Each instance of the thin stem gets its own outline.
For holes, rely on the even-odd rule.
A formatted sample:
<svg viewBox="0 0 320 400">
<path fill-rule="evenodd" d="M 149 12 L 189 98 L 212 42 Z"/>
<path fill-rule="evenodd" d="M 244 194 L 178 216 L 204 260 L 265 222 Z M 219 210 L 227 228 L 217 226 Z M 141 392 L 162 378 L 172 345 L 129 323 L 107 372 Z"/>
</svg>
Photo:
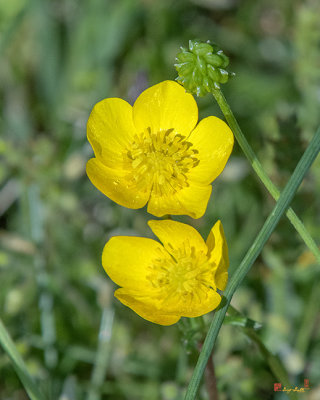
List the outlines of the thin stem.
<svg viewBox="0 0 320 400">
<path fill-rule="evenodd" d="M 208 360 L 205 371 L 205 379 L 207 390 L 209 396 L 209 400 L 218 400 L 219 396 L 217 386 L 217 382 L 214 364 L 213 357 L 212 353 Z"/>
<path fill-rule="evenodd" d="M 0 343 L 4 350 L 10 358 L 14 368 L 31 400 L 44 400 L 43 396 L 40 392 L 37 386 L 33 380 L 26 366 L 15 345 L 0 318 Z"/>
<path fill-rule="evenodd" d="M 175 382 L 176 382 L 180 385 L 185 385 L 185 378 L 187 374 L 187 370 L 188 356 L 184 346 L 180 346 L 179 354 L 177 363 L 176 372 L 176 377 Z"/>
<path fill-rule="evenodd" d="M 209 400 L 217 400 L 219 399 L 219 395 L 217 387 L 217 381 L 215 371 L 213 356 L 212 352 L 207 362 L 205 370 L 205 385 L 206 387 Z M 198 348 L 200 352 L 204 343 L 200 342 L 198 344 Z M 194 318 L 190 319 L 194 321 Z"/>
<path fill-rule="evenodd" d="M 208 359 L 211 353 L 233 295 L 250 269 L 262 250 L 265 244 L 274 230 L 280 219 L 287 209 L 303 179 L 319 152 L 320 148 L 320 127 L 317 131 L 303 155 L 279 198 L 273 210 L 269 216 L 246 254 L 239 267 L 234 273 L 229 283 L 225 292 L 225 303 L 215 314 L 211 324 L 201 352 L 186 394 L 185 400 L 190 400 L 195 399 Z"/>
<path fill-rule="evenodd" d="M 244 136 L 238 123 L 223 94 L 220 89 L 217 89 L 212 92 L 231 129 L 233 132 L 237 141 L 248 160 L 266 188 L 275 200 L 279 200 L 280 192 L 270 179 L 266 172 L 264 170 L 256 155 Z M 295 213 L 292 208 L 289 208 L 286 213 L 287 216 L 290 221 L 302 238 L 307 246 L 314 255 L 320 264 L 320 250 L 303 223 Z"/>
<path fill-rule="evenodd" d="M 252 331 L 255 331 L 261 328 L 262 326 L 260 323 L 249 318 L 244 315 L 236 309 L 235 309 L 230 303 L 227 311 L 228 317 L 232 318 L 231 319 L 230 323 L 241 328 L 249 328 L 254 330 Z"/>
</svg>

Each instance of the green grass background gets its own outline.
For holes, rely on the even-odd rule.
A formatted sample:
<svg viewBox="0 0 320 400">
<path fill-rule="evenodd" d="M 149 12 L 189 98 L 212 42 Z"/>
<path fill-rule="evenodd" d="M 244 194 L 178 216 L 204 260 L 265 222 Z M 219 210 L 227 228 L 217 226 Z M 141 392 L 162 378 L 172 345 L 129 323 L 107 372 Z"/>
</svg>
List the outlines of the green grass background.
<svg viewBox="0 0 320 400">
<path fill-rule="evenodd" d="M 182 398 L 197 358 L 197 352 L 191 350 L 185 334 L 176 326 L 162 327 L 146 322 L 113 298 L 114 286 L 101 267 L 101 250 L 110 236 L 121 234 L 152 237 L 146 223 L 152 217 L 144 210 L 130 210 L 114 204 L 94 188 L 85 175 L 85 163 L 93 154 L 86 138 L 86 121 L 94 104 L 105 97 L 121 97 L 132 103 L 145 88 L 166 79 L 175 79 L 174 58 L 180 46 L 187 46 L 189 39 L 211 40 L 219 44 L 230 58 L 230 69 L 237 75 L 222 88 L 246 136 L 274 183 L 281 188 L 288 179 L 320 121 L 320 3 L 316 0 L 191 0 L 108 0 L 0 0 L 0 315 L 33 375 L 49 400 L 72 400 L 94 398 L 121 400 L 178 400 Z M 320 298 L 319 267 L 287 219 L 283 218 L 249 275 L 234 297 L 233 305 L 245 314 L 263 325 L 259 335 L 268 348 L 280 356 L 294 385 L 301 387 L 305 378 L 310 380 L 311 390 L 300 399 L 316 400 L 320 398 Z M 232 271 L 236 268 L 264 222 L 274 203 L 236 145 L 225 172 L 214 182 L 213 193 L 205 216 L 198 220 L 177 218 L 196 227 L 205 237 L 216 220 L 222 219 L 228 241 Z M 225 325 L 221 331 L 214 355 L 218 387 L 221 400 L 282 399 L 285 395 L 273 393 L 274 377 L 258 349 L 235 326 Z M 320 244 L 320 162 L 318 158 L 307 176 L 292 205 L 316 241 Z M 0 349 L 0 399 L 25 400 L 27 396 L 6 355 Z M 98 353 L 107 373 L 103 385 L 93 394 L 91 377 Z M 200 116 L 222 115 L 212 97 L 198 99 Z M 209 399 L 203 387 L 198 399 Z"/>
</svg>

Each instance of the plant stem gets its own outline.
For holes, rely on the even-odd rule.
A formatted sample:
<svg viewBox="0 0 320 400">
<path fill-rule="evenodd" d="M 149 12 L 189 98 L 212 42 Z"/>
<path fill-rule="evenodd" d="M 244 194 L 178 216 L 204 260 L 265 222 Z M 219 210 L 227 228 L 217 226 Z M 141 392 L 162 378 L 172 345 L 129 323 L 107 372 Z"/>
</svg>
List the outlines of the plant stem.
<svg viewBox="0 0 320 400">
<path fill-rule="evenodd" d="M 186 395 L 185 400 L 191 400 L 195 399 L 208 359 L 211 353 L 222 324 L 224 318 L 234 293 L 239 286 L 263 248 L 265 244 L 274 230 L 280 219 L 287 209 L 303 179 L 320 150 L 320 127 L 318 129 L 303 155 L 279 198 L 273 210 L 267 219 L 259 233 L 243 259 L 239 267 L 234 273 L 229 283 L 225 292 L 225 303 L 215 314 L 211 324 L 191 380 Z"/>
<path fill-rule="evenodd" d="M 205 371 L 205 378 L 207 390 L 207 392 L 209 396 L 209 400 L 218 400 L 219 396 L 217 386 L 217 382 L 213 358 L 213 354 L 212 353 L 208 360 Z"/>
<path fill-rule="evenodd" d="M 276 201 L 279 199 L 280 193 L 278 189 L 273 183 L 263 168 L 257 157 L 245 137 L 222 92 L 220 89 L 215 89 L 212 93 L 226 119 L 239 145 L 258 176 L 269 192 Z M 289 208 L 286 213 L 288 218 L 315 257 L 320 265 L 320 250 L 303 223 L 295 213 L 292 208 Z"/>
<path fill-rule="evenodd" d="M 219 399 L 219 395 L 217 387 L 217 382 L 213 357 L 213 353 L 212 352 L 208 359 L 205 370 L 205 385 L 207 390 L 208 398 L 210 400 L 217 400 Z M 198 342 L 198 347 L 200 353 L 203 345 L 203 343 L 202 342 Z M 192 321 L 195 318 L 191 318 Z"/>
<path fill-rule="evenodd" d="M 40 392 L 37 386 L 30 375 L 26 366 L 16 347 L 11 338 L 0 318 L 0 343 L 4 350 L 10 358 L 14 368 L 31 400 L 44 400 L 44 398 Z"/>
</svg>

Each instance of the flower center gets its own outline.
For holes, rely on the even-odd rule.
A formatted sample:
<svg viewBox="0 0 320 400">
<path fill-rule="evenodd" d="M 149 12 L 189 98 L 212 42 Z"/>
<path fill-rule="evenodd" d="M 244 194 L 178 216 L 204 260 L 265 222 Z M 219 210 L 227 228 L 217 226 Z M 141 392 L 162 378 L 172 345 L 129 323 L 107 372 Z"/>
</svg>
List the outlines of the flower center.
<svg viewBox="0 0 320 400">
<path fill-rule="evenodd" d="M 192 143 L 187 141 L 185 137 L 174 132 L 174 129 L 161 130 L 155 133 L 149 127 L 140 135 L 135 135 L 134 140 L 130 148 L 125 155 L 125 162 L 130 164 L 132 172 L 128 178 L 133 179 L 138 187 L 142 189 L 152 188 L 152 192 L 158 196 L 172 194 L 185 187 L 189 186 L 187 175 L 190 169 L 198 165 L 199 161 L 195 155 L 199 152 L 193 148 Z"/>
<path fill-rule="evenodd" d="M 214 278 L 213 272 L 215 267 L 208 260 L 207 256 L 203 253 L 196 252 L 195 248 L 190 246 L 185 242 L 183 248 L 177 249 L 171 251 L 172 257 L 170 261 L 160 257 L 155 259 L 150 269 L 150 273 L 147 277 L 152 287 L 159 290 L 160 297 L 165 302 L 175 297 L 180 301 L 192 301 L 194 295 L 200 300 L 206 297 L 209 290 L 215 289 Z"/>
</svg>

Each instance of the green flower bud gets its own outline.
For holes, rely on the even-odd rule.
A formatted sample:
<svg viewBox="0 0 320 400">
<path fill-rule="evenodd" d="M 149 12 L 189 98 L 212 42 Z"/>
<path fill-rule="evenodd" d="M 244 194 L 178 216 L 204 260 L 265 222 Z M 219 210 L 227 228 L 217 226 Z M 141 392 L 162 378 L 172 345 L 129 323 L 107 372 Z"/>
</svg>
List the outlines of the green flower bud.
<svg viewBox="0 0 320 400">
<path fill-rule="evenodd" d="M 234 76 L 234 73 L 231 73 L 225 70 L 229 63 L 229 59 L 217 45 L 209 43 L 203 43 L 197 40 L 189 40 L 189 49 L 181 47 L 181 51 L 177 54 L 175 67 L 178 73 L 178 82 L 182 84 L 186 89 L 189 92 L 198 96 L 203 96 L 208 93 L 212 92 L 212 90 L 220 88 L 220 84 L 227 82 L 230 77 Z"/>
</svg>

